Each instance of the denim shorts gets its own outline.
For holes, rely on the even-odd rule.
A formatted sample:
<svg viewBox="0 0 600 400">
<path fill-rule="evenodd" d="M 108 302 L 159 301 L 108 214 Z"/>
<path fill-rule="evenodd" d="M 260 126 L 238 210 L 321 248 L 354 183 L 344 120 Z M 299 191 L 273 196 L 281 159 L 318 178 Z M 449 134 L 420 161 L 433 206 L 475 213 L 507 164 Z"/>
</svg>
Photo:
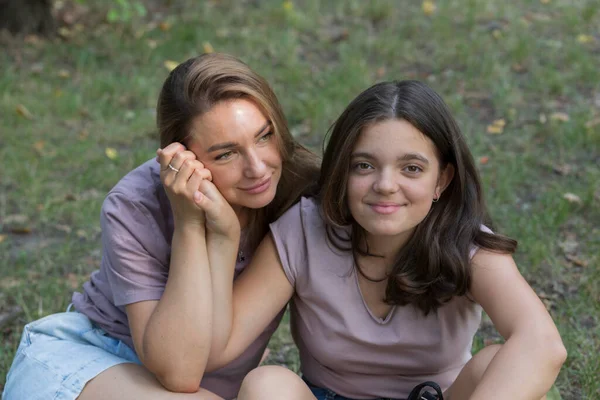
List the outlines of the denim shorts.
<svg viewBox="0 0 600 400">
<path fill-rule="evenodd" d="M 355 400 L 350 398 L 345 397 L 338 394 L 329 389 L 318 387 L 314 385 L 304 377 L 302 378 L 309 388 L 314 396 L 315 396 L 317 400 Z M 399 399 L 377 398 L 372 400 L 401 400 Z"/>
<path fill-rule="evenodd" d="M 74 400 L 79 396 L 86 383 L 108 368 L 123 363 L 132 363 L 141 364 L 133 349 L 123 342 L 110 336 L 91 322 L 86 316 L 78 312 L 66 312 L 51 315 L 26 325 L 16 354 L 8 374 L 2 398 L 6 400 Z"/>
</svg>

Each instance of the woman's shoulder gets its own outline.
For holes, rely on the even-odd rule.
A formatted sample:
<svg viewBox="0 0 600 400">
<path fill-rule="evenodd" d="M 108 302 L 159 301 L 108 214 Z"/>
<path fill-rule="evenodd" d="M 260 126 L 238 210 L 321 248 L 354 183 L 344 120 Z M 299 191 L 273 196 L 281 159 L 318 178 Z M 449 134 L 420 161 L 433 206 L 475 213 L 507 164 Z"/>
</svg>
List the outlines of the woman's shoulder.
<svg viewBox="0 0 600 400">
<path fill-rule="evenodd" d="M 161 214 L 170 209 L 167 196 L 160 180 L 160 166 L 154 158 L 142 164 L 128 173 L 110 190 L 105 199 L 102 208 L 102 213 L 125 211 L 133 208 L 142 210 L 151 214 L 157 213 Z"/>
</svg>

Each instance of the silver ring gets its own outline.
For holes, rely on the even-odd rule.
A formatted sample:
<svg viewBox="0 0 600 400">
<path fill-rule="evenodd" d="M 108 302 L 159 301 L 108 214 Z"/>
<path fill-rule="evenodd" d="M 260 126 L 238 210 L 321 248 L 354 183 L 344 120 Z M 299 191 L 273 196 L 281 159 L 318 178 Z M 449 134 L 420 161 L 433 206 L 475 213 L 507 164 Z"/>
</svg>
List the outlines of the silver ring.
<svg viewBox="0 0 600 400">
<path fill-rule="evenodd" d="M 177 172 L 175 173 L 179 172 L 179 169 L 178 169 L 174 167 L 169 163 L 168 166 L 168 168 L 172 170 L 173 171 Z"/>
</svg>

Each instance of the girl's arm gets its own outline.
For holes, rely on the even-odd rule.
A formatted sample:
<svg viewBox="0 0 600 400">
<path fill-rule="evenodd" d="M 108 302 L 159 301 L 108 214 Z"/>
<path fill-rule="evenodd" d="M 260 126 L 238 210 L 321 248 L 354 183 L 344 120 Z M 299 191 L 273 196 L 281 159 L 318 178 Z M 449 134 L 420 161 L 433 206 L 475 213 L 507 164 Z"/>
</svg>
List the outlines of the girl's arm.
<svg viewBox="0 0 600 400">
<path fill-rule="evenodd" d="M 285 306 L 294 293 L 294 289 L 285 274 L 272 237 L 268 234 L 259 246 L 250 264 L 233 284 L 233 299 L 231 287 L 226 291 L 214 291 L 214 303 L 232 304 L 228 310 L 223 310 L 227 315 L 223 318 L 224 324 L 219 326 L 215 325 L 212 335 L 221 335 L 224 339 L 220 345 L 211 349 L 207 367 L 207 372 L 220 368 L 238 357 L 264 330 L 275 317 Z M 212 272 L 221 267 L 211 263 Z"/>
<path fill-rule="evenodd" d="M 195 205 L 191 198 L 206 179 L 210 179 L 209 172 L 203 169 L 202 164 L 195 160 L 195 155 L 187 150 L 180 144 L 175 143 L 158 152 L 161 165 L 161 179 L 169 197 L 173 212 L 175 229 L 172 240 L 168 280 L 159 301 L 145 301 L 127 305 L 126 310 L 136 351 L 144 366 L 150 370 L 167 389 L 177 392 L 196 392 L 204 373 L 209 353 L 212 333 L 212 316 L 213 308 L 210 270 L 208 260 L 204 211 Z M 173 171 L 166 166 L 172 162 L 180 171 Z"/>
<path fill-rule="evenodd" d="M 507 340 L 492 360 L 470 399 L 527 399 L 536 400 L 542 398 L 552 386 L 566 358 L 566 352 L 557 329 L 545 307 L 519 272 L 511 256 L 480 249 L 472 259 L 473 275 L 471 292 L 476 302 L 480 304 L 491 319 L 498 331 Z"/>
</svg>

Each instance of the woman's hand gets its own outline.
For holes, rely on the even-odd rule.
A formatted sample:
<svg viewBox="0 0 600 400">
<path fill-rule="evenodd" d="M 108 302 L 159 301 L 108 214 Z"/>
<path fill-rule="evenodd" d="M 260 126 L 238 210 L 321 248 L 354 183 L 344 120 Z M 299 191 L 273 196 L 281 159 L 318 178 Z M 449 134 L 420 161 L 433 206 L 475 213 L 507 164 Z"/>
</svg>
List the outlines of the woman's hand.
<svg viewBox="0 0 600 400">
<path fill-rule="evenodd" d="M 230 238 L 239 238 L 240 227 L 238 218 L 232 208 L 211 181 L 213 176 L 196 157 L 194 153 L 188 150 L 181 143 L 173 143 L 163 149 L 157 150 L 157 159 L 161 166 L 161 180 L 171 203 L 175 219 L 186 223 L 193 222 L 204 224 L 208 232 Z"/>
<path fill-rule="evenodd" d="M 205 221 L 205 217 L 204 210 L 193 200 L 202 182 L 206 180 L 212 180 L 212 175 L 196 157 L 194 153 L 188 150 L 181 143 L 173 143 L 163 149 L 157 149 L 157 160 L 160 164 L 160 174 L 161 180 L 170 201 L 175 220 L 187 223 L 195 223 L 204 225 Z"/>
<path fill-rule="evenodd" d="M 238 243 L 240 234 L 240 225 L 238 217 L 229 203 L 225 199 L 213 183 L 207 180 L 203 180 L 200 184 L 198 190 L 194 193 L 193 198 L 194 202 L 200 209 L 204 210 L 205 216 L 205 224 L 208 235 L 217 235 L 226 237 L 230 239 L 234 239 L 236 244 Z"/>
</svg>

